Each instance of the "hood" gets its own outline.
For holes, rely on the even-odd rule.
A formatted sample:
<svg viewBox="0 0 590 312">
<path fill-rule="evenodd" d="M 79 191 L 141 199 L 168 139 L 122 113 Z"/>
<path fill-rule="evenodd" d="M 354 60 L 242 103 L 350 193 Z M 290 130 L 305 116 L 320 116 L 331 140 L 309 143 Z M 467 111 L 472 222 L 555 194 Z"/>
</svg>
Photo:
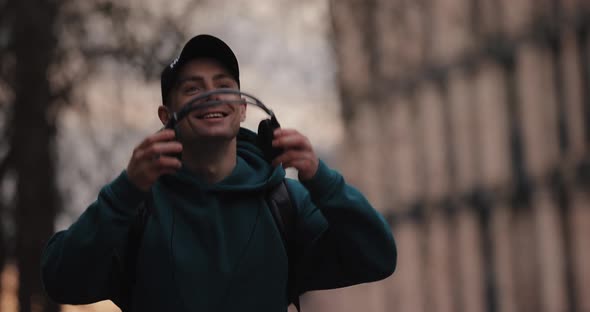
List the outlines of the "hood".
<svg viewBox="0 0 590 312">
<path fill-rule="evenodd" d="M 262 151 L 256 144 L 256 133 L 244 128 L 240 128 L 237 140 L 237 163 L 231 174 L 221 181 L 215 184 L 208 184 L 196 177 L 185 168 L 181 168 L 178 173 L 172 176 L 167 176 L 166 181 L 175 183 L 169 179 L 177 180 L 183 184 L 193 185 L 197 184 L 201 189 L 209 191 L 243 191 L 262 190 L 270 188 L 281 182 L 285 176 L 285 171 L 282 166 L 274 167 L 264 159 Z"/>
</svg>

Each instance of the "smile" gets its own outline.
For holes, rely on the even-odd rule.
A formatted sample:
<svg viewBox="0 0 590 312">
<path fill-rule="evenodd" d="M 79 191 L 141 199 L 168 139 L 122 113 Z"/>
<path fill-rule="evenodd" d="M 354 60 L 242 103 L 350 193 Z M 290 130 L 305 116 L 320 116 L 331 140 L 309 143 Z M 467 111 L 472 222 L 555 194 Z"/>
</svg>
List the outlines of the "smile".
<svg viewBox="0 0 590 312">
<path fill-rule="evenodd" d="M 199 119 L 207 119 L 222 118 L 226 117 L 228 115 L 227 113 L 219 112 L 211 112 L 207 113 L 196 116 Z"/>
</svg>

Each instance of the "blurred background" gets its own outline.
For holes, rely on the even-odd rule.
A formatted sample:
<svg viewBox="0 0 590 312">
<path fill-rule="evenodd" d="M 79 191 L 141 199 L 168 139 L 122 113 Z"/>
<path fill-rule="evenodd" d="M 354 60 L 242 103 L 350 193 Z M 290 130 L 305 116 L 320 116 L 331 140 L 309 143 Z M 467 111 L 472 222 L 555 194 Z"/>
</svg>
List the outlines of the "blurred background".
<svg viewBox="0 0 590 312">
<path fill-rule="evenodd" d="M 321 157 L 344 174 L 348 182 L 361 189 L 390 222 L 398 245 L 398 267 L 393 276 L 381 282 L 303 295 L 303 311 L 514 312 L 590 312 L 590 247 L 585 241 L 590 237 L 590 2 L 582 0 L 257 0 L 187 0 L 167 1 L 111 0 L 65 1 L 0 0 L 0 273 L 0 311 L 119 311 L 110 301 L 84 306 L 57 306 L 44 296 L 38 275 L 41 249 L 53 232 L 69 226 L 96 197 L 100 188 L 124 170 L 132 150 L 144 137 L 161 128 L 155 111 L 160 103 L 159 72 L 176 57 L 182 45 L 195 34 L 210 33 L 221 37 L 234 49 L 240 62 L 242 87 L 273 108 L 284 127 L 296 128 L 308 135 Z M 253 108 L 246 126 L 255 125 L 257 116 Z"/>
</svg>

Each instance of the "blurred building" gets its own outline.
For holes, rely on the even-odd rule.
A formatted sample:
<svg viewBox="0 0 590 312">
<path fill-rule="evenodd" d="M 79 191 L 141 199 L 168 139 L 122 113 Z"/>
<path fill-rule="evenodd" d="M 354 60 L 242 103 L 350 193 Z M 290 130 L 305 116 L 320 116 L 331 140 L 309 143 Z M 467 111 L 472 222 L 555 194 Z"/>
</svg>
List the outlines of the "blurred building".
<svg viewBox="0 0 590 312">
<path fill-rule="evenodd" d="M 306 311 L 440 312 L 461 311 L 477 312 L 590 311 L 590 251 L 587 240 L 590 236 L 590 169 L 588 144 L 590 140 L 590 115 L 589 2 L 580 0 L 438 0 L 434 1 L 386 0 L 342 0 L 331 2 L 335 49 L 340 67 L 339 80 L 346 139 L 341 154 L 341 167 L 351 183 L 359 187 L 391 222 L 398 245 L 399 258 L 396 274 L 383 282 L 306 296 Z"/>
</svg>

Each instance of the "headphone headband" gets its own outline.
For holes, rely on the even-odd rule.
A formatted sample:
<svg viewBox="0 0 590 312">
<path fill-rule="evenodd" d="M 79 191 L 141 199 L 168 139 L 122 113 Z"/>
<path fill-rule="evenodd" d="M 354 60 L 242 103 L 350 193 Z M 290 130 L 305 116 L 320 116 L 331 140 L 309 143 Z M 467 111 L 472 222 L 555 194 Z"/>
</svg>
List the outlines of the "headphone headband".
<svg viewBox="0 0 590 312">
<path fill-rule="evenodd" d="M 249 104 L 257 106 L 260 108 L 272 118 L 274 118 L 274 112 L 260 101 L 259 99 L 247 93 L 234 89 L 225 88 L 219 89 L 202 93 L 191 99 L 185 104 L 181 110 L 173 114 L 172 119 L 173 117 L 175 124 L 181 120 L 194 110 L 205 108 L 222 104 Z M 242 99 L 238 100 L 211 100 L 195 105 L 193 105 L 211 96 L 219 94 L 233 94 L 242 96 Z"/>
</svg>

